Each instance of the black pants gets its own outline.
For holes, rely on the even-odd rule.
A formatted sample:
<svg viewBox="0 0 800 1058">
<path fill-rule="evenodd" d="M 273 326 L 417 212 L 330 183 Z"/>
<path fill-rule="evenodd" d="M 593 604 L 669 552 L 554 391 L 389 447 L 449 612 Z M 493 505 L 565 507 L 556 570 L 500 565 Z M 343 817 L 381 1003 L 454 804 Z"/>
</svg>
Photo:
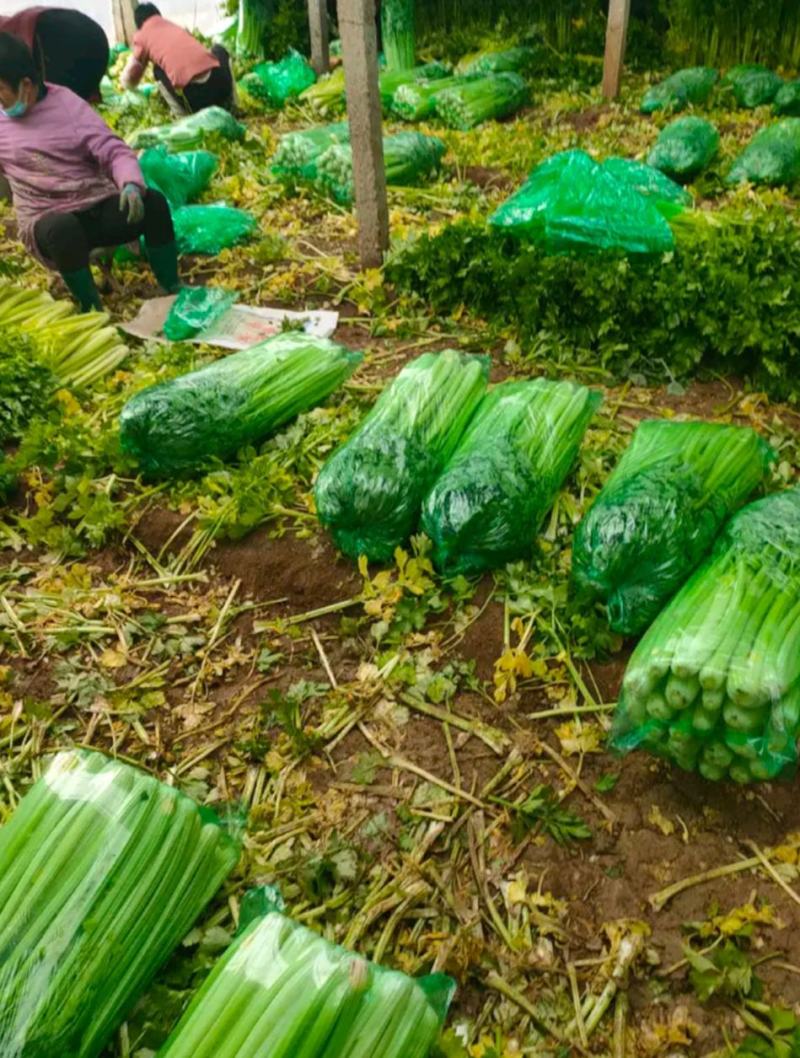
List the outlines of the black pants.
<svg viewBox="0 0 800 1058">
<path fill-rule="evenodd" d="M 79 213 L 51 213 L 42 217 L 35 225 L 34 234 L 40 253 L 62 273 L 73 273 L 89 266 L 90 253 L 93 249 L 120 246 L 134 241 L 143 235 L 148 246 L 154 248 L 167 245 L 174 241 L 174 230 L 170 210 L 166 200 L 160 192 L 150 189 L 144 195 L 145 213 L 143 221 L 132 225 L 119 207 L 119 197 L 115 195 Z"/>
<path fill-rule="evenodd" d="M 228 109 L 232 108 L 234 84 L 230 58 L 226 49 L 220 45 L 213 45 L 210 52 L 220 62 L 220 66 L 212 70 L 207 80 L 202 83 L 191 83 L 181 90 L 173 86 L 163 69 L 158 66 L 154 66 L 154 76 L 172 98 L 176 100 L 184 110 L 194 113 L 212 106 L 220 106 Z"/>
<path fill-rule="evenodd" d="M 37 19 L 34 43 L 34 57 L 43 79 L 70 89 L 88 102 L 99 97 L 99 86 L 109 64 L 109 44 L 105 33 L 101 26 L 88 16 L 79 11 L 54 8 L 42 12 Z"/>
</svg>

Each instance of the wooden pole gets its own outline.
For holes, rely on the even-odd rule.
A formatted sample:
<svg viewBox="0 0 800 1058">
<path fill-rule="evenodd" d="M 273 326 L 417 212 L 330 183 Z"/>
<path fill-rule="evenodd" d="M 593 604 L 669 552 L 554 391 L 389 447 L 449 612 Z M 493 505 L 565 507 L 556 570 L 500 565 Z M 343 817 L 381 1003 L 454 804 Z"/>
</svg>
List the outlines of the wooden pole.
<svg viewBox="0 0 800 1058">
<path fill-rule="evenodd" d="M 330 66 L 329 43 L 329 29 L 326 0 L 308 0 L 309 21 L 311 44 L 311 62 L 317 74 L 321 76 L 329 72 Z"/>
<path fill-rule="evenodd" d="M 607 27 L 602 90 L 605 98 L 612 99 L 617 97 L 620 90 L 630 12 L 631 0 L 610 0 Z"/>
<path fill-rule="evenodd" d="M 112 9 L 114 28 L 117 43 L 131 44 L 136 30 L 133 14 L 133 0 L 112 0 Z"/>
<path fill-rule="evenodd" d="M 375 0 L 338 0 L 338 17 L 345 73 L 347 105 L 353 158 L 356 206 L 359 228 L 359 248 L 362 268 L 380 267 L 389 244 L 389 224 L 383 149 L 383 131 L 378 76 L 378 60 Z"/>
</svg>

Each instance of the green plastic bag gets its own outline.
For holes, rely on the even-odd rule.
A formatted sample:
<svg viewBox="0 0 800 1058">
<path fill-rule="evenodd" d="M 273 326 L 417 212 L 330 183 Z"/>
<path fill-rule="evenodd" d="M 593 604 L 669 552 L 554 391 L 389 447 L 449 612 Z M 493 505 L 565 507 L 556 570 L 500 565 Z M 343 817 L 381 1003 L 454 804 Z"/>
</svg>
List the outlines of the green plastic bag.
<svg viewBox="0 0 800 1058">
<path fill-rule="evenodd" d="M 641 112 L 647 114 L 663 109 L 675 111 L 683 110 L 689 105 L 701 105 L 707 102 L 719 78 L 718 72 L 710 67 L 701 67 L 684 68 L 671 75 L 661 82 L 650 87 L 646 92 L 640 105 Z"/>
<path fill-rule="evenodd" d="M 785 84 L 780 88 L 775 96 L 773 107 L 775 113 L 782 116 L 789 116 L 800 117 L 800 80 L 796 80 Z"/>
<path fill-rule="evenodd" d="M 660 171 L 648 164 L 624 158 L 612 157 L 602 163 L 603 170 L 622 182 L 627 184 L 653 203 L 662 215 L 668 219 L 677 215 L 693 205 L 692 196 L 682 187 Z"/>
<path fill-rule="evenodd" d="M 800 178 L 800 118 L 786 118 L 757 132 L 735 161 L 726 179 L 727 183 L 732 185 L 744 182 L 773 186 L 792 184 Z"/>
<path fill-rule="evenodd" d="M 470 356 L 449 350 L 418 357 L 403 369 L 382 395 L 352 437 L 328 459 L 318 477 L 314 493 L 319 520 L 331 533 L 339 549 L 354 559 L 364 554 L 369 560 L 388 561 L 416 528 L 423 499 L 453 453 L 485 391 L 489 365 L 487 358 Z"/>
<path fill-rule="evenodd" d="M 601 402 L 601 397 L 582 386 L 539 379 L 532 381 L 510 382 L 497 386 L 485 396 L 458 447 L 423 504 L 421 527 L 434 544 L 433 555 L 436 565 L 448 573 L 471 574 L 490 570 L 530 555 L 538 528 L 556 497 L 575 460 L 588 423 Z"/>
<path fill-rule="evenodd" d="M 440 139 L 417 132 L 402 132 L 384 138 L 384 162 L 387 185 L 392 186 L 405 186 L 412 185 L 438 168 L 446 149 L 445 145 Z M 351 145 L 347 143 L 332 146 L 319 157 L 316 163 L 317 182 L 337 201 L 343 204 L 351 204 L 354 199 L 353 157 Z"/>
<path fill-rule="evenodd" d="M 289 99 L 297 97 L 316 82 L 316 74 L 306 59 L 295 50 L 291 48 L 287 55 L 278 62 L 266 62 L 259 64 L 240 81 L 241 87 L 253 97 L 274 107 L 282 107 Z"/>
<path fill-rule="evenodd" d="M 410 83 L 440 80 L 450 76 L 451 72 L 450 68 L 440 62 L 432 62 L 427 64 L 405 69 L 385 71 L 379 75 L 379 89 L 383 108 L 390 109 L 395 93 L 402 85 Z"/>
<path fill-rule="evenodd" d="M 501 119 L 514 113 L 529 101 L 529 92 L 525 80 L 516 73 L 504 73 L 468 80 L 462 85 L 445 90 L 436 96 L 436 114 L 450 128 L 467 131 L 486 121 Z"/>
<path fill-rule="evenodd" d="M 440 974 L 414 978 L 379 966 L 329 941 L 284 915 L 282 901 L 266 887 L 245 895 L 239 932 L 198 993 L 157 1058 L 312 1058 L 352 1058 L 363 1054 L 373 1058 L 427 1058 L 436 1041 L 455 992 L 453 979 Z"/>
<path fill-rule="evenodd" d="M 725 520 L 742 505 L 765 478 L 774 455 L 768 445 L 751 429 L 705 423 L 680 423 L 656 420 L 641 423 L 618 465 L 577 530 L 573 548 L 573 581 L 579 593 L 606 602 L 611 628 L 626 636 L 643 632 L 708 553 Z"/>
<path fill-rule="evenodd" d="M 244 137 L 246 130 L 229 112 L 220 107 L 209 107 L 196 113 L 180 119 L 171 124 L 139 130 L 132 137 L 129 144 L 136 150 L 163 145 L 171 151 L 186 151 L 201 148 L 206 138 L 210 136 L 219 136 L 231 141 L 240 140 Z"/>
<path fill-rule="evenodd" d="M 258 221 L 252 214 L 237 208 L 217 204 L 213 205 L 187 205 L 176 210 L 172 215 L 179 254 L 202 254 L 213 255 L 249 239 L 258 229 Z"/>
<path fill-rule="evenodd" d="M 388 70 L 405 70 L 414 66 L 416 53 L 415 16 L 415 0 L 382 0 L 380 8 L 384 53 Z"/>
<path fill-rule="evenodd" d="M 661 614 L 638 645 L 627 668 L 612 733 L 613 745 L 623 753 L 640 746 L 714 782 L 729 778 L 740 783 L 775 779 L 795 770 L 797 759 L 796 741 L 800 732 L 800 489 L 795 487 L 749 505 L 731 519 L 718 541 L 713 554 Z"/>
<path fill-rule="evenodd" d="M 320 404 L 356 370 L 363 357 L 330 341 L 300 333 L 286 332 L 254 347 L 230 355 L 189 374 L 139 391 L 123 408 L 120 419 L 121 446 L 124 452 L 133 455 L 146 475 L 171 477 L 200 469 L 212 458 L 226 459 L 244 446 L 257 444 L 294 417 Z"/>
<path fill-rule="evenodd" d="M 208 809 L 202 809 L 175 788 L 165 786 L 147 774 L 94 752 L 73 751 L 58 753 L 0 831 L 0 978 L 0 1055 L 97 1058 L 158 969 L 176 948 L 240 857 L 240 845 Z"/>
<path fill-rule="evenodd" d="M 782 79 L 774 72 L 763 66 L 756 64 L 735 66 L 723 78 L 722 87 L 730 90 L 739 106 L 751 109 L 772 102 L 783 83 Z"/>
<path fill-rule="evenodd" d="M 513 72 L 514 73 L 524 73 L 531 68 L 536 58 L 536 53 L 534 49 L 526 46 L 520 46 L 502 50 L 489 50 L 483 51 L 459 64 L 459 72 L 469 76 L 484 76 L 490 74 Z"/>
<path fill-rule="evenodd" d="M 556 153 L 538 165 L 529 176 L 525 184 L 496 209 L 489 221 L 491 226 L 520 238 L 544 239 L 547 213 L 565 171 L 588 178 L 593 171 L 596 163 L 582 149 Z"/>
<path fill-rule="evenodd" d="M 717 129 L 711 122 L 697 116 L 685 116 L 677 119 L 665 127 L 660 134 L 647 159 L 649 165 L 653 166 L 675 180 L 686 181 L 694 179 L 708 165 L 718 152 L 720 139 Z"/>
<path fill-rule="evenodd" d="M 147 186 L 161 192 L 174 210 L 197 199 L 207 188 L 218 167 L 218 157 L 214 153 L 202 150 L 170 153 L 163 144 L 145 151 L 138 160 Z"/>
<path fill-rule="evenodd" d="M 184 287 L 180 291 L 175 300 L 166 319 L 163 330 L 164 336 L 171 341 L 185 341 L 196 336 L 209 328 L 221 318 L 238 300 L 238 294 L 210 287 Z"/>
<path fill-rule="evenodd" d="M 349 142 L 349 127 L 347 123 L 337 123 L 324 126 L 291 132 L 282 136 L 272 163 L 272 172 L 279 177 L 289 177 L 313 180 L 318 177 L 316 161 L 329 148 L 335 145 Z"/>
<path fill-rule="evenodd" d="M 436 108 L 436 100 L 439 94 L 447 89 L 459 87 L 467 82 L 467 77 L 449 77 L 431 81 L 416 81 L 400 85 L 396 91 L 391 101 L 391 111 L 406 121 L 416 122 L 434 116 Z"/>
</svg>

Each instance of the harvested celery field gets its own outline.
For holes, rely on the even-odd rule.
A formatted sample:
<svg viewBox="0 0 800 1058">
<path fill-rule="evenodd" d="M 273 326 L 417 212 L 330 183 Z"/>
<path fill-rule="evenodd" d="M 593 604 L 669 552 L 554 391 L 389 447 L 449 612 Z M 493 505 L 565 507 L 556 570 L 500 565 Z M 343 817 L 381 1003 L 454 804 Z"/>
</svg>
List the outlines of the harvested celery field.
<svg viewBox="0 0 800 1058">
<path fill-rule="evenodd" d="M 120 439 L 120 412 L 137 393 L 223 358 L 218 346 L 130 340 L 127 358 L 109 341 L 103 374 L 53 358 L 35 323 L 15 318 L 0 337 L 0 409 L 8 413 L 0 475 L 0 822 L 6 823 L 52 752 L 78 747 L 101 749 L 244 825 L 242 858 L 207 910 L 113 1036 L 102 1058 L 153 1058 L 237 929 L 246 892 L 259 882 L 278 886 L 292 918 L 370 959 L 410 974 L 448 973 L 459 986 L 435 1058 L 754 1056 L 800 1054 L 800 815 L 797 780 L 715 781 L 642 751 L 619 757 L 609 747 L 612 718 L 636 639 L 611 629 L 604 605 L 576 601 L 569 587 L 575 531 L 644 418 L 751 427 L 776 454 L 754 481 L 754 497 L 794 486 L 800 469 L 797 351 L 800 319 L 797 187 L 728 186 L 724 179 L 742 148 L 772 119 L 769 106 L 746 110 L 716 96 L 695 110 L 720 131 L 719 150 L 689 186 L 695 207 L 671 220 L 675 248 L 652 255 L 553 255 L 487 228 L 487 219 L 543 160 L 568 149 L 643 161 L 671 115 L 640 113 L 642 94 L 679 63 L 628 72 L 619 102 L 605 103 L 597 87 L 600 65 L 566 39 L 525 75 L 530 101 L 513 115 L 462 132 L 431 116 L 411 126 L 388 114 L 387 133 L 423 132 L 446 147 L 439 171 L 389 189 L 393 247 L 385 270 L 358 270 L 355 213 L 342 190 L 348 163 L 335 142 L 335 190 L 274 174 L 271 161 L 286 134 L 345 118 L 340 98 L 269 108 L 258 94 L 242 93 L 244 138 L 206 140 L 220 166 L 199 201 L 244 209 L 258 221 L 251 239 L 212 255 L 183 255 L 182 279 L 238 293 L 242 305 L 339 312 L 334 340 L 364 358 L 326 400 L 231 454 L 214 445 L 225 424 L 206 421 L 207 458 L 189 474 L 148 476 Z M 489 356 L 490 382 L 544 378 L 580 383 L 602 395 L 566 481 L 556 480 L 526 558 L 500 563 L 490 572 L 436 570 L 431 540 L 415 533 L 385 562 L 343 556 L 318 522 L 314 488 L 320 470 L 402 368 L 423 355 L 447 349 Z M 103 299 L 115 322 L 130 320 L 157 291 L 146 265 L 116 260 Z M 4 206 L 1 283 L 66 296 L 58 280 L 27 257 L 17 241 L 13 209 Z M 112 99 L 100 112 L 127 139 L 170 118 L 153 96 L 141 110 Z M 420 58 L 451 62 L 492 42 L 466 31 L 447 46 L 433 30 Z M 58 385 L 29 369 L 39 343 Z M 168 419 L 150 456 L 169 455 Z"/>
</svg>

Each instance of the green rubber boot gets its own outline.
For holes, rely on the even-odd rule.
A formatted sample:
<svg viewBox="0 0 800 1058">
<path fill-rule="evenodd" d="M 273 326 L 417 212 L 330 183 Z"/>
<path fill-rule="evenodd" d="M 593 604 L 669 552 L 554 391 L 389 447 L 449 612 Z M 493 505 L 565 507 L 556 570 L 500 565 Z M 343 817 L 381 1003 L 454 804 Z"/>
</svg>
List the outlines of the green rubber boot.
<svg viewBox="0 0 800 1058">
<path fill-rule="evenodd" d="M 81 312 L 102 311 L 101 299 L 90 268 L 86 267 L 77 271 L 68 273 L 62 273 L 62 277 L 67 287 L 79 306 Z"/>
<path fill-rule="evenodd" d="M 176 243 L 174 241 L 168 244 L 156 247 L 147 246 L 147 254 L 154 274 L 161 287 L 169 294 L 176 294 L 180 288 L 178 273 L 178 255 Z"/>
</svg>

